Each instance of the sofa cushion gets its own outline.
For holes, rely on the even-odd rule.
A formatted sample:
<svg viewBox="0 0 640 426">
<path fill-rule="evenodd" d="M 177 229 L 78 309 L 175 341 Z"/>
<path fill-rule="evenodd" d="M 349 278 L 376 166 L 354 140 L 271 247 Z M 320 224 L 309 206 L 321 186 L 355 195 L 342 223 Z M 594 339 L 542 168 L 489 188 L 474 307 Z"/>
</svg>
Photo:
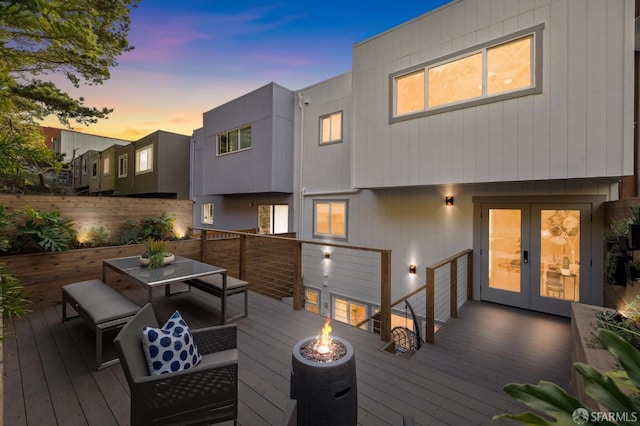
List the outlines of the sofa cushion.
<svg viewBox="0 0 640 426">
<path fill-rule="evenodd" d="M 201 361 L 202 357 L 197 348 L 188 326 L 177 310 L 161 328 L 143 327 L 143 334 L 142 343 L 150 375 L 156 375 L 184 370 L 192 367 L 196 365 Z"/>
</svg>

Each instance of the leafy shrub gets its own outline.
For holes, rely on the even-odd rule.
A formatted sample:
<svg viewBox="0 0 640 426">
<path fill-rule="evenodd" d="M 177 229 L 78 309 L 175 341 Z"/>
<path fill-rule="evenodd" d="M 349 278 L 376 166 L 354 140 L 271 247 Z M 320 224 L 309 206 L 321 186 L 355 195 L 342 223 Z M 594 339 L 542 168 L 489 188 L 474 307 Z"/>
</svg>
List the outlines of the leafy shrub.
<svg viewBox="0 0 640 426">
<path fill-rule="evenodd" d="M 2 264 L 0 264 L 0 315 L 5 315 L 9 318 L 16 316 L 20 316 L 27 312 L 27 307 L 30 302 L 26 296 L 24 288 L 16 278 L 8 272 Z M 0 341 L 2 338 L 2 331 L 0 328 Z"/>
<path fill-rule="evenodd" d="M 567 394 L 565 390 L 551 382 L 541 381 L 538 385 L 524 384 L 505 384 L 504 391 L 509 395 L 537 411 L 558 421 L 552 422 L 536 413 L 528 412 L 517 414 L 500 414 L 493 419 L 507 418 L 528 424 L 543 425 L 600 424 L 637 425 L 640 406 L 637 401 L 637 396 L 640 391 L 640 351 L 632 346 L 612 331 L 600 329 L 598 335 L 623 368 L 622 372 L 614 372 L 604 375 L 589 365 L 577 362 L 573 366 L 583 378 L 585 392 L 606 409 L 608 413 L 584 406 L 579 400 Z M 614 414 L 603 420 L 602 415 Z M 613 422 L 608 418 L 614 418 Z"/>
<path fill-rule="evenodd" d="M 106 246 L 111 245 L 111 231 L 103 225 L 93 226 L 80 234 L 83 235 L 84 244 L 89 247 L 93 247 Z"/>
<path fill-rule="evenodd" d="M 174 224 L 175 220 L 175 216 L 164 213 L 158 217 L 145 217 L 142 221 L 141 239 L 144 240 L 150 238 L 158 240 L 170 240 L 175 239 Z"/>
<path fill-rule="evenodd" d="M 39 252 L 44 251 L 55 252 L 68 250 L 74 242 L 76 237 L 76 232 L 73 227 L 75 222 L 72 219 L 62 216 L 60 212 L 51 212 L 45 213 L 34 210 L 27 206 L 23 209 L 23 213 L 27 218 L 24 223 L 16 226 L 17 233 L 15 241 L 15 247 L 18 252 Z"/>
<path fill-rule="evenodd" d="M 116 234 L 115 239 L 115 243 L 119 245 L 125 245 L 138 243 L 141 239 L 141 234 L 142 228 L 140 222 L 136 220 L 128 220 L 120 227 Z"/>
<path fill-rule="evenodd" d="M 9 251 L 11 247 L 11 237 L 8 231 L 9 225 L 13 224 L 13 220 L 17 215 L 19 213 L 10 213 L 5 210 L 4 206 L 0 205 L 0 251 L 5 252 Z"/>
</svg>

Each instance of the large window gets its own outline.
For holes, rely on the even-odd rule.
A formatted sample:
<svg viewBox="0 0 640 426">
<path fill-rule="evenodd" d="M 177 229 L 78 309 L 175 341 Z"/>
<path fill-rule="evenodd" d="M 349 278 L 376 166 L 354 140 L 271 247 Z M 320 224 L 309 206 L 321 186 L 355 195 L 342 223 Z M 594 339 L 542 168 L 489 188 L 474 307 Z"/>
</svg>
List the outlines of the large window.
<svg viewBox="0 0 640 426">
<path fill-rule="evenodd" d="M 128 172 L 128 154 L 123 154 L 118 157 L 118 176 L 119 178 L 123 178 L 127 176 Z"/>
<path fill-rule="evenodd" d="M 221 133 L 217 135 L 217 155 L 221 155 L 235 152 L 243 150 L 250 149 L 252 145 L 252 135 L 251 126 L 244 126 L 246 127 L 237 128 Z"/>
<path fill-rule="evenodd" d="M 314 200 L 314 237 L 318 238 L 347 239 L 347 225 L 348 201 L 344 200 L 334 200 L 330 201 L 324 200 Z"/>
<path fill-rule="evenodd" d="M 205 224 L 213 224 L 214 218 L 214 204 L 212 203 L 203 203 L 202 208 L 202 223 Z"/>
<path fill-rule="evenodd" d="M 258 205 L 258 230 L 260 234 L 279 234 L 288 232 L 288 224 L 289 212 L 288 205 Z"/>
<path fill-rule="evenodd" d="M 534 93 L 540 93 L 542 89 L 541 78 L 541 53 L 543 24 L 466 50 L 461 52 L 393 74 L 390 78 L 393 93 L 391 109 L 391 122 L 399 121 L 465 107 L 477 105 Z"/>
<path fill-rule="evenodd" d="M 342 141 L 342 112 L 340 111 L 320 117 L 320 144 L 324 144 L 340 142 Z"/>
<path fill-rule="evenodd" d="M 136 161 L 135 168 L 136 174 L 148 173 L 153 171 L 153 145 L 149 145 L 136 151 Z"/>
</svg>

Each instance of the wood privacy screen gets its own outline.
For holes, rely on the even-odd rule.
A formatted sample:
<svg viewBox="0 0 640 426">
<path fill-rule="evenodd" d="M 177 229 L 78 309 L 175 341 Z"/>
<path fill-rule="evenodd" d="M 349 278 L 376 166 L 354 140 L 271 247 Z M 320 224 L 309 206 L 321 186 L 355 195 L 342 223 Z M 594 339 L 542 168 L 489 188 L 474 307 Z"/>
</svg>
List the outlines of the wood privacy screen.
<svg viewBox="0 0 640 426">
<path fill-rule="evenodd" d="M 46 212 L 58 211 L 64 216 L 72 218 L 75 222 L 75 229 L 79 232 L 92 226 L 104 225 L 114 235 L 127 220 L 139 220 L 145 217 L 160 216 L 164 213 L 175 216 L 175 228 L 180 238 L 192 227 L 193 213 L 193 201 L 187 200 L 152 199 L 121 197 L 54 196 L 26 195 L 0 194 L 0 204 L 10 211 L 22 210 L 26 205 L 35 210 Z"/>
</svg>

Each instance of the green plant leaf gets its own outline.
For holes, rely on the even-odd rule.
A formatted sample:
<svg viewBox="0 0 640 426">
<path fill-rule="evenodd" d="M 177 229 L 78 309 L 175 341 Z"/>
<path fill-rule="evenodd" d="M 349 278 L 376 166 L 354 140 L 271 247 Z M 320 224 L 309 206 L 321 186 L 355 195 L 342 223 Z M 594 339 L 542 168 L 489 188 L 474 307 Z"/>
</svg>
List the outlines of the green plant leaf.
<svg viewBox="0 0 640 426">
<path fill-rule="evenodd" d="M 547 381 L 540 381 L 538 385 L 526 384 L 508 384 L 503 387 L 505 392 L 520 402 L 553 418 L 560 424 L 573 424 L 572 413 L 579 408 L 585 408 L 580 401 L 569 395 L 561 388 L 555 384 Z M 522 421 L 532 424 L 538 424 L 543 425 L 556 423 L 544 420 L 542 417 L 529 413 L 523 413 L 519 415 L 500 415 L 493 418 L 500 418 L 504 417 Z"/>
<path fill-rule="evenodd" d="M 599 329 L 598 331 L 601 339 L 606 345 L 609 351 L 618 358 L 629 378 L 636 388 L 640 388 L 640 352 L 627 342 L 615 333 L 609 330 Z"/>
<path fill-rule="evenodd" d="M 581 363 L 574 363 L 574 367 L 583 377 L 584 386 L 586 393 L 592 397 L 599 403 L 613 413 L 635 412 L 640 410 L 631 400 L 628 396 L 623 393 L 616 385 L 612 379 L 602 374 L 591 366 Z M 636 422 L 630 423 L 622 421 L 617 424 L 624 425 L 633 425 L 637 424 Z"/>
</svg>

